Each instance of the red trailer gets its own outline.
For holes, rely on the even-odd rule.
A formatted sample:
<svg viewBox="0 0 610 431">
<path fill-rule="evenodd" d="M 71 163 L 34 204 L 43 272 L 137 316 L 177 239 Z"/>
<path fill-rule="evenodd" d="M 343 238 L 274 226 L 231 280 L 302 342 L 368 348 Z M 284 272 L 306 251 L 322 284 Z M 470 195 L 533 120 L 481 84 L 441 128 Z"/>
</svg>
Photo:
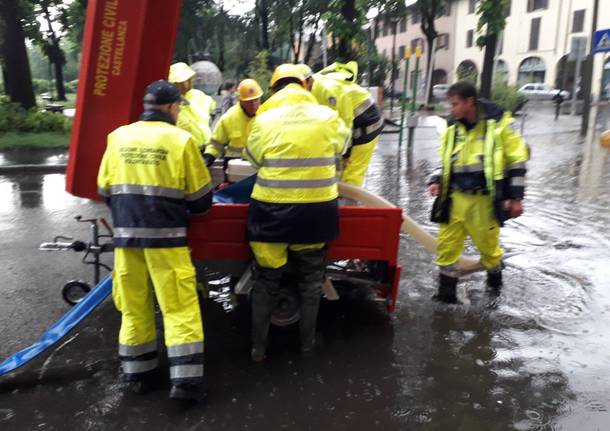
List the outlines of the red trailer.
<svg viewBox="0 0 610 431">
<path fill-rule="evenodd" d="M 96 189 L 96 176 L 101 158 L 105 148 L 107 134 L 119 126 L 135 121 L 141 112 L 142 95 L 146 86 L 154 80 L 167 78 L 169 67 L 173 57 L 175 36 L 180 14 L 181 0 L 90 0 L 88 5 L 74 127 L 72 135 L 67 176 L 67 191 L 77 196 L 98 200 Z M 330 265 L 329 270 L 330 278 L 339 285 L 347 275 L 360 284 L 368 284 L 380 299 L 387 301 L 388 311 L 395 309 L 400 271 L 397 260 L 401 215 L 400 209 L 352 207 L 341 207 L 341 234 L 339 239 L 331 243 L 329 250 L 331 261 L 357 260 L 358 265 Z M 214 206 L 207 216 L 194 220 L 189 232 L 189 239 L 193 255 L 199 266 L 216 267 L 220 264 L 228 273 L 238 275 L 252 258 L 245 237 L 246 205 L 221 205 Z"/>
</svg>

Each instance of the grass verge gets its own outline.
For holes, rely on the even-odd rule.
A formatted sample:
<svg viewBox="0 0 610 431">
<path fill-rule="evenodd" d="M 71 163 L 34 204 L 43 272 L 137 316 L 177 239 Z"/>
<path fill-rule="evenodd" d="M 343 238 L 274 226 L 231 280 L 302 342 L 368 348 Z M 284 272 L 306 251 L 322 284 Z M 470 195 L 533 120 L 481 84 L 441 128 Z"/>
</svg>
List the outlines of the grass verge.
<svg viewBox="0 0 610 431">
<path fill-rule="evenodd" d="M 57 148 L 68 148 L 70 139 L 70 133 L 47 132 L 37 133 L 26 133 L 8 132 L 0 135 L 0 151 L 4 151 L 22 149 Z"/>
</svg>

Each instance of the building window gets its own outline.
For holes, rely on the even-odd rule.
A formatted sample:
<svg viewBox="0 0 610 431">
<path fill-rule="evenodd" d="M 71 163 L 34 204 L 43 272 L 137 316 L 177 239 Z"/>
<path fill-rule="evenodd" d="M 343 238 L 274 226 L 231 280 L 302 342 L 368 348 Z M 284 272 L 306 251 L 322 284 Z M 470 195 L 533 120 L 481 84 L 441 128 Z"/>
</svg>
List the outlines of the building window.
<svg viewBox="0 0 610 431">
<path fill-rule="evenodd" d="M 401 59 L 405 57 L 405 47 L 406 46 L 403 45 L 399 46 L 399 50 L 398 55 L 399 53 L 399 59 Z"/>
<path fill-rule="evenodd" d="M 418 38 L 411 40 L 411 49 L 412 53 L 415 53 L 416 48 L 419 46 L 423 55 L 423 39 L 419 38 Z"/>
<path fill-rule="evenodd" d="M 538 50 L 541 19 L 540 17 L 531 20 L 531 27 L 529 45 L 529 50 Z"/>
<path fill-rule="evenodd" d="M 475 13 L 476 7 L 476 0 L 469 0 L 468 9 L 468 13 L 471 14 Z"/>
<path fill-rule="evenodd" d="M 474 31 L 473 30 L 469 30 L 467 31 L 466 42 L 466 47 L 469 48 L 473 46 Z"/>
<path fill-rule="evenodd" d="M 576 33 L 581 32 L 584 30 L 585 9 L 581 10 L 578 10 L 573 13 L 572 33 Z"/>
<path fill-rule="evenodd" d="M 530 12 L 542 9 L 547 9 L 548 7 L 548 0 L 528 0 L 527 7 L 527 12 Z"/>
<path fill-rule="evenodd" d="M 418 24 L 421 20 L 421 18 L 419 10 L 417 8 L 413 8 L 411 11 L 411 20 L 412 24 Z"/>
<path fill-rule="evenodd" d="M 406 18 L 407 17 L 403 18 L 399 21 L 399 32 L 402 33 L 406 32 L 407 24 L 407 20 Z"/>
<path fill-rule="evenodd" d="M 436 48 L 438 50 L 443 49 L 448 50 L 449 48 L 449 34 L 445 33 L 443 33 L 438 36 L 436 40 L 437 41 Z"/>
</svg>

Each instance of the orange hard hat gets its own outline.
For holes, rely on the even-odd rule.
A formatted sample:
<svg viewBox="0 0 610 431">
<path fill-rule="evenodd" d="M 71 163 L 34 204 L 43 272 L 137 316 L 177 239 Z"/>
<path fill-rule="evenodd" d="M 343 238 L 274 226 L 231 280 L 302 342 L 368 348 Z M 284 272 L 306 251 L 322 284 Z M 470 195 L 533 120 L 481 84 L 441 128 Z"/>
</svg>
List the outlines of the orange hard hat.
<svg viewBox="0 0 610 431">
<path fill-rule="evenodd" d="M 263 95 L 263 91 L 258 83 L 253 79 L 245 79 L 240 82 L 238 87 L 239 101 L 246 101 L 253 100 L 259 98 Z"/>
</svg>

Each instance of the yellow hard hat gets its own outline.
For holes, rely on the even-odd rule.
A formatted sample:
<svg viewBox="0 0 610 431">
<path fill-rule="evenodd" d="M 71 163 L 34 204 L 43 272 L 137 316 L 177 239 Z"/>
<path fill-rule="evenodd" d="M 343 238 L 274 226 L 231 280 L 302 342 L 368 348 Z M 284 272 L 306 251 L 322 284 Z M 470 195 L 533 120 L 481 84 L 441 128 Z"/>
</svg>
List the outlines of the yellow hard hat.
<svg viewBox="0 0 610 431">
<path fill-rule="evenodd" d="M 238 87 L 239 99 L 241 101 L 246 101 L 253 100 L 259 98 L 263 95 L 263 91 L 258 83 L 253 79 L 245 79 L 240 82 Z"/>
<path fill-rule="evenodd" d="M 305 64 L 298 64 L 297 67 L 302 74 L 305 79 L 306 80 L 312 77 L 313 75 L 312 69 L 307 65 Z"/>
<path fill-rule="evenodd" d="M 282 79 L 289 78 L 294 78 L 298 79 L 302 83 L 304 83 L 305 79 L 302 73 L 299 69 L 297 65 L 291 64 L 282 64 L 277 66 L 273 73 L 270 83 L 270 87 L 273 88 L 278 81 Z"/>
<path fill-rule="evenodd" d="M 185 82 L 189 80 L 197 74 L 190 66 L 183 62 L 179 62 L 171 65 L 170 68 L 168 81 L 172 83 L 180 83 Z"/>
</svg>

